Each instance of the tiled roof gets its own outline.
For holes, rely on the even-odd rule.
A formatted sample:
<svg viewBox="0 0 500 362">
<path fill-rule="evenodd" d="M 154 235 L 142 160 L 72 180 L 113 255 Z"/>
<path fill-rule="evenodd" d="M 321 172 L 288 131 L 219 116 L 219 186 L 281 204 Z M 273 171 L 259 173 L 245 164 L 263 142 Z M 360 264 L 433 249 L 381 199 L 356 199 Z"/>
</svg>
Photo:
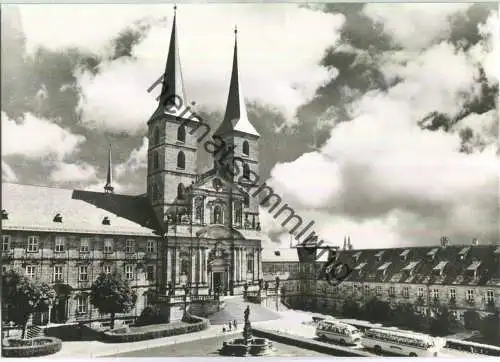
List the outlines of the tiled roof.
<svg viewBox="0 0 500 362">
<path fill-rule="evenodd" d="M 277 244 L 276 246 L 270 245 L 263 245 L 262 258 L 262 262 L 298 262 L 297 250 L 293 248 L 279 248 Z"/>
<path fill-rule="evenodd" d="M 148 220 L 151 211 L 145 198 L 139 197 L 99 193 L 57 188 L 26 185 L 11 183 L 2 183 L 2 209 L 6 209 L 8 220 L 2 220 L 2 228 L 8 230 L 21 230 L 109 234 L 154 236 L 152 228 L 141 226 L 141 222 L 145 225 L 152 222 Z M 63 222 L 53 222 L 55 215 L 60 214 Z M 110 225 L 103 225 L 102 221 L 106 217 L 110 220 Z M 81 196 L 80 200 L 73 197 L 74 193 Z"/>
<path fill-rule="evenodd" d="M 395 283 L 477 285 L 495 285 L 500 286 L 500 256 L 493 252 L 500 247 L 496 245 L 484 245 L 470 246 L 466 255 L 462 259 L 459 252 L 465 247 L 450 245 L 442 248 L 430 247 L 399 248 L 387 249 L 347 250 L 338 252 L 338 261 L 347 264 L 354 270 L 364 262 L 363 273 L 353 272 L 346 280 L 353 282 L 391 282 Z M 410 250 L 407 257 L 403 259 L 400 255 L 406 250 Z M 352 257 L 361 251 L 361 255 L 357 261 Z"/>
</svg>

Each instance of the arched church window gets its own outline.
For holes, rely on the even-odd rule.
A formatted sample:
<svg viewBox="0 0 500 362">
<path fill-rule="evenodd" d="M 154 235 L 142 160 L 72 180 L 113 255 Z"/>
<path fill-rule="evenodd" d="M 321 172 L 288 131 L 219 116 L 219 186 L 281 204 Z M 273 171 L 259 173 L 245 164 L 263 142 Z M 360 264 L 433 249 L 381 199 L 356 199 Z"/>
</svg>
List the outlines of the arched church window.
<svg viewBox="0 0 500 362">
<path fill-rule="evenodd" d="M 154 137 L 153 143 L 154 145 L 158 145 L 160 142 L 160 132 L 158 127 L 155 127 L 154 134 L 153 139 Z"/>
<path fill-rule="evenodd" d="M 185 191 L 184 186 L 182 183 L 179 183 L 177 189 L 177 198 L 181 200 L 184 199 L 185 195 Z"/>
<path fill-rule="evenodd" d="M 181 151 L 180 151 L 177 156 L 177 168 L 180 169 L 185 169 L 185 154 Z"/>
<path fill-rule="evenodd" d="M 186 133 L 184 125 L 180 125 L 177 131 L 177 141 L 182 142 L 184 143 L 186 138 Z"/>
<path fill-rule="evenodd" d="M 241 226 L 242 222 L 242 206 L 241 202 L 235 202 L 234 207 L 234 223 Z"/>
<path fill-rule="evenodd" d="M 153 156 L 153 167 L 154 169 L 158 169 L 160 167 L 159 164 L 159 155 L 157 151 L 154 151 Z"/>
<path fill-rule="evenodd" d="M 243 178 L 248 179 L 250 179 L 250 166 L 249 168 L 248 164 L 244 164 L 243 167 Z"/>
<path fill-rule="evenodd" d="M 214 219 L 213 217 L 214 224 L 223 224 L 223 214 L 221 206 L 217 205 L 216 205 L 213 212 L 214 214 Z"/>
<path fill-rule="evenodd" d="M 243 154 L 248 156 L 249 154 L 249 143 L 245 140 L 243 143 L 242 148 L 242 152 Z"/>
<path fill-rule="evenodd" d="M 200 198 L 196 198 L 195 203 L 195 218 L 197 223 L 203 223 L 203 209 L 204 211 L 203 204 L 203 199 L 199 197 Z"/>
</svg>

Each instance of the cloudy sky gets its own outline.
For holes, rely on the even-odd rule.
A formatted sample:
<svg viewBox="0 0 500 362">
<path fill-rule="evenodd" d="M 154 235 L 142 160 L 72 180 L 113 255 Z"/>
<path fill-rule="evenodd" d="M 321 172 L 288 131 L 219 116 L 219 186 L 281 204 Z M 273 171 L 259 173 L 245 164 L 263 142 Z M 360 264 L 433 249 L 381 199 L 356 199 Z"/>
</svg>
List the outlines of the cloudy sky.
<svg viewBox="0 0 500 362">
<path fill-rule="evenodd" d="M 306 221 L 315 220 L 317 233 L 330 244 L 340 244 L 347 233 L 355 247 L 437 244 L 443 234 L 453 243 L 469 243 L 475 236 L 485 243 L 498 243 L 499 227 L 498 75 L 499 45 L 499 14 L 496 6 L 483 4 L 336 4 L 311 7 L 292 5 L 179 5 L 178 24 L 182 69 L 188 100 L 196 102 L 196 111 L 214 126 L 220 121 L 228 90 L 235 23 L 239 30 L 240 72 L 251 119 L 261 135 L 261 175 Z M 2 7 L 2 180 L 21 183 L 101 190 L 104 185 L 107 145 L 112 143 L 117 192 L 137 194 L 145 192 L 146 154 L 146 121 L 155 108 L 155 95 L 145 91 L 161 73 L 165 63 L 173 13 L 171 5 L 26 5 Z M 273 241 L 288 246 L 288 236 L 263 208 L 261 217 L 264 228 Z M 199 170 L 207 169 L 207 155 L 199 153 Z"/>
</svg>

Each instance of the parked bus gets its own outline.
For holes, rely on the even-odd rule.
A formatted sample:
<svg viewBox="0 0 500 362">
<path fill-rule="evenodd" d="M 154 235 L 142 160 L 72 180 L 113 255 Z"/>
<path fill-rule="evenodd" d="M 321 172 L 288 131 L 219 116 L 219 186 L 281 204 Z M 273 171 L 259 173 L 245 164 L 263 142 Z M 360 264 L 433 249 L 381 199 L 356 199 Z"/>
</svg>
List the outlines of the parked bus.
<svg viewBox="0 0 500 362">
<path fill-rule="evenodd" d="M 320 338 L 340 343 L 344 345 L 349 345 L 358 344 L 361 339 L 361 332 L 357 329 L 351 325 L 339 322 L 335 320 L 330 320 L 327 319 L 320 321 L 316 329 L 316 335 Z"/>
<path fill-rule="evenodd" d="M 362 332 L 363 332 L 370 329 L 377 328 L 383 328 L 383 324 L 376 324 L 365 321 L 353 319 L 339 319 L 339 321 L 353 326 L 355 327 Z"/>
<path fill-rule="evenodd" d="M 480 354 L 488 356 L 500 356 L 500 347 L 489 345 L 482 344 L 474 342 L 460 340 L 448 339 L 446 341 L 445 348 L 450 349 L 476 354 Z"/>
<path fill-rule="evenodd" d="M 370 329 L 361 337 L 361 345 L 366 348 L 374 350 L 376 353 L 385 352 L 406 356 L 414 357 L 421 356 L 426 357 L 438 355 L 438 348 L 433 337 L 424 334 L 385 329 Z"/>
</svg>

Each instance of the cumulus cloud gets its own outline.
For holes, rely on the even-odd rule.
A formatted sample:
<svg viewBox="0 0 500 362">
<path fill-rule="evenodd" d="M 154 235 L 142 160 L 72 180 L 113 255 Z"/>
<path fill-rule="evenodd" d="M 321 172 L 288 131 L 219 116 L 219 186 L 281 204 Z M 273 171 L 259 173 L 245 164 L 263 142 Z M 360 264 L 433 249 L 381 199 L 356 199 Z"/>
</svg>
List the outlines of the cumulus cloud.
<svg viewBox="0 0 500 362">
<path fill-rule="evenodd" d="M 66 163 L 62 162 L 57 165 L 55 169 L 51 175 L 51 180 L 54 182 L 79 182 L 86 181 L 90 182 L 96 178 L 96 169 L 91 165 L 84 163 Z"/>
<path fill-rule="evenodd" d="M 18 121 L 11 119 L 2 111 L 2 152 L 4 156 L 15 155 L 22 155 L 31 159 L 37 159 L 47 157 L 54 157 L 59 160 L 72 153 L 85 141 L 85 137 L 74 134 L 47 119 L 38 118 L 28 113 L 24 114 L 24 118 Z"/>
<path fill-rule="evenodd" d="M 327 14 L 291 5 L 242 5 L 237 6 L 187 5 L 181 7 L 178 14 L 178 31 L 182 68 L 188 99 L 213 109 L 223 109 L 227 98 L 231 68 L 234 36 L 232 29 L 234 24 L 238 24 L 239 57 L 240 73 L 247 100 L 254 100 L 277 107 L 293 122 L 297 107 L 314 96 L 316 88 L 335 76 L 335 69 L 327 69 L 320 66 L 320 61 L 326 48 L 336 43 L 344 18 L 339 14 Z M 145 129 L 145 122 L 155 108 L 155 94 L 149 94 L 145 91 L 161 75 L 166 60 L 171 22 L 171 17 L 165 26 L 152 25 L 144 40 L 132 48 L 133 57 L 100 63 L 98 74 L 83 71 L 79 81 L 82 91 L 80 106 L 83 116 L 82 122 L 91 127 L 119 132 L 124 131 L 132 133 Z M 173 10 L 169 6 L 156 9 L 161 14 L 171 14 Z M 206 18 L 212 19 L 210 32 L 205 31 Z M 136 12 L 137 18 L 145 15 L 150 10 Z M 100 29 L 94 28 L 101 39 L 106 39 Z M 50 26 L 60 28 L 60 24 L 54 19 Z"/>
<path fill-rule="evenodd" d="M 441 4 L 437 3 L 423 4 L 414 3 L 384 4 L 371 3 L 366 5 L 364 9 L 364 13 L 377 22 L 382 24 L 385 32 L 390 35 L 392 39 L 409 50 L 420 49 L 427 47 L 435 41 L 444 38 L 450 34 L 451 30 L 451 24 L 449 20 L 452 15 L 466 11 L 473 4 L 461 3 L 446 3 Z"/>
<path fill-rule="evenodd" d="M 120 164 L 115 167 L 115 174 L 118 178 L 128 173 L 133 173 L 140 169 L 143 169 L 147 167 L 147 159 L 148 141 L 147 137 L 144 137 L 141 145 L 139 148 L 135 148 L 131 153 L 128 159 L 124 163 Z"/>
</svg>

